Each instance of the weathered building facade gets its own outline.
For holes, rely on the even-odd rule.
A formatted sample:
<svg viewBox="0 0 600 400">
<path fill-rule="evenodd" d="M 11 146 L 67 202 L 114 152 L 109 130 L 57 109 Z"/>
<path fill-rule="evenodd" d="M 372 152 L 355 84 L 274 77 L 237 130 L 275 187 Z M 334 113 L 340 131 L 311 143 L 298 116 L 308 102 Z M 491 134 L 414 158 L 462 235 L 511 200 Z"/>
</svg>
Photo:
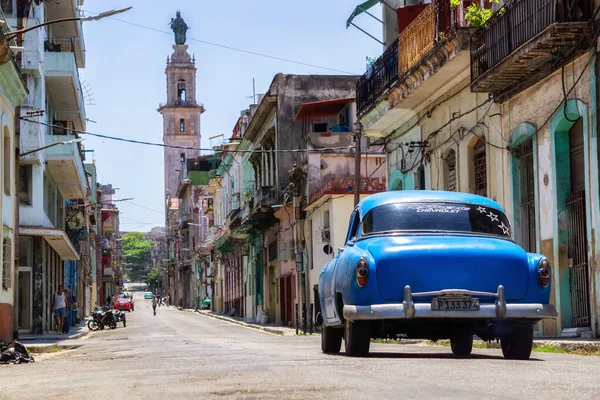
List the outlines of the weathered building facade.
<svg viewBox="0 0 600 400">
<path fill-rule="evenodd" d="M 497 200 L 512 218 L 514 239 L 528 251 L 544 253 L 553 263 L 553 301 L 560 311 L 560 319 L 537 325 L 536 335 L 544 336 L 571 335 L 598 336 L 599 307 L 596 235 L 599 211 L 597 120 L 596 21 L 592 20 L 595 2 L 587 0 L 576 1 L 572 10 L 563 3 L 541 3 L 535 0 L 523 0 L 492 6 L 496 11 L 483 29 L 473 29 L 463 6 L 453 7 L 449 1 L 440 0 L 421 6 L 400 6 L 397 11 L 399 36 L 359 81 L 357 87 L 358 113 L 365 135 L 385 138 L 388 157 L 388 189 L 438 189 L 476 193 Z M 513 32 L 513 36 L 503 35 L 503 28 Z"/>
</svg>

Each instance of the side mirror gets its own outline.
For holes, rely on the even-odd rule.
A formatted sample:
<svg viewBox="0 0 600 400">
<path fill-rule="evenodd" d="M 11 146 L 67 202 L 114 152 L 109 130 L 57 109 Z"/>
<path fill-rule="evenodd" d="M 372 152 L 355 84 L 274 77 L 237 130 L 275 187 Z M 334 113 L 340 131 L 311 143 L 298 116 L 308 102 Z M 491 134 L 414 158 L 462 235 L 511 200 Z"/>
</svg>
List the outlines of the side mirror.
<svg viewBox="0 0 600 400">
<path fill-rule="evenodd" d="M 337 250 L 338 250 L 338 254 L 343 252 L 344 250 L 344 248 L 342 247 L 338 247 Z"/>
</svg>

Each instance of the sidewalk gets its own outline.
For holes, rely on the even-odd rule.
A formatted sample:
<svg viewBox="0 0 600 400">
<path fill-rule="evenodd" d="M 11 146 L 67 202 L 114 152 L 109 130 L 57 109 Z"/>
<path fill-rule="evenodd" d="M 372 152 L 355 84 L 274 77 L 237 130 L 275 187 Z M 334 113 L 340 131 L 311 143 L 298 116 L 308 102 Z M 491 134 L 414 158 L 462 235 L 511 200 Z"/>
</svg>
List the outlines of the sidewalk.
<svg viewBox="0 0 600 400">
<path fill-rule="evenodd" d="M 242 326 L 276 335 L 285 336 L 292 336 L 296 334 L 295 328 L 286 327 L 281 325 L 269 324 L 263 325 L 244 321 L 242 318 L 237 317 L 233 317 L 227 316 L 223 314 L 219 314 L 209 310 L 197 310 L 198 313 L 207 317 L 224 321 Z"/>
<path fill-rule="evenodd" d="M 68 343 L 63 343 L 67 340 L 79 339 L 85 336 L 89 333 L 89 329 L 87 327 L 87 319 L 80 321 L 80 324 L 71 327 L 68 334 L 64 334 L 60 335 L 55 332 L 41 334 L 19 335 L 19 341 L 23 344 L 33 353 L 40 353 L 51 352 L 58 348 L 70 347 Z"/>
</svg>

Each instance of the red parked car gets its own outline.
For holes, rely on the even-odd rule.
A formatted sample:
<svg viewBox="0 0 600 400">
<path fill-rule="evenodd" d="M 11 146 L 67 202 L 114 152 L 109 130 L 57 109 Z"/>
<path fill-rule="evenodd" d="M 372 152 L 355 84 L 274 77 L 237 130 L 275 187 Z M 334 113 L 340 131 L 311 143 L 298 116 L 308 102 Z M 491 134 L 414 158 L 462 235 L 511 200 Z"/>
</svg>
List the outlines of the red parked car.
<svg viewBox="0 0 600 400">
<path fill-rule="evenodd" d="M 118 296 L 118 297 L 115 302 L 114 307 L 115 310 L 121 310 L 134 311 L 134 302 L 132 296 L 131 296 L 127 294 L 123 293 Z"/>
</svg>

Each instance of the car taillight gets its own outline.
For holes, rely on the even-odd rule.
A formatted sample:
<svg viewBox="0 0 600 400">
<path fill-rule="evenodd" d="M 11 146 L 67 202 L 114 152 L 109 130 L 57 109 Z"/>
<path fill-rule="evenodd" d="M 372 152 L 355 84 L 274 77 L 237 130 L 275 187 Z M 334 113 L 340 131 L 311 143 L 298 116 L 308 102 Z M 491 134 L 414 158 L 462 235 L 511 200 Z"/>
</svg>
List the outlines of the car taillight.
<svg viewBox="0 0 600 400">
<path fill-rule="evenodd" d="M 539 285 L 543 288 L 547 287 L 550 281 L 551 270 L 550 269 L 550 265 L 549 261 L 545 258 L 539 262 L 538 267 L 538 281 Z"/>
<path fill-rule="evenodd" d="M 366 285 L 368 278 L 368 264 L 365 258 L 360 258 L 357 264 L 356 271 L 356 276 L 357 282 L 359 287 L 363 287 Z"/>
</svg>

